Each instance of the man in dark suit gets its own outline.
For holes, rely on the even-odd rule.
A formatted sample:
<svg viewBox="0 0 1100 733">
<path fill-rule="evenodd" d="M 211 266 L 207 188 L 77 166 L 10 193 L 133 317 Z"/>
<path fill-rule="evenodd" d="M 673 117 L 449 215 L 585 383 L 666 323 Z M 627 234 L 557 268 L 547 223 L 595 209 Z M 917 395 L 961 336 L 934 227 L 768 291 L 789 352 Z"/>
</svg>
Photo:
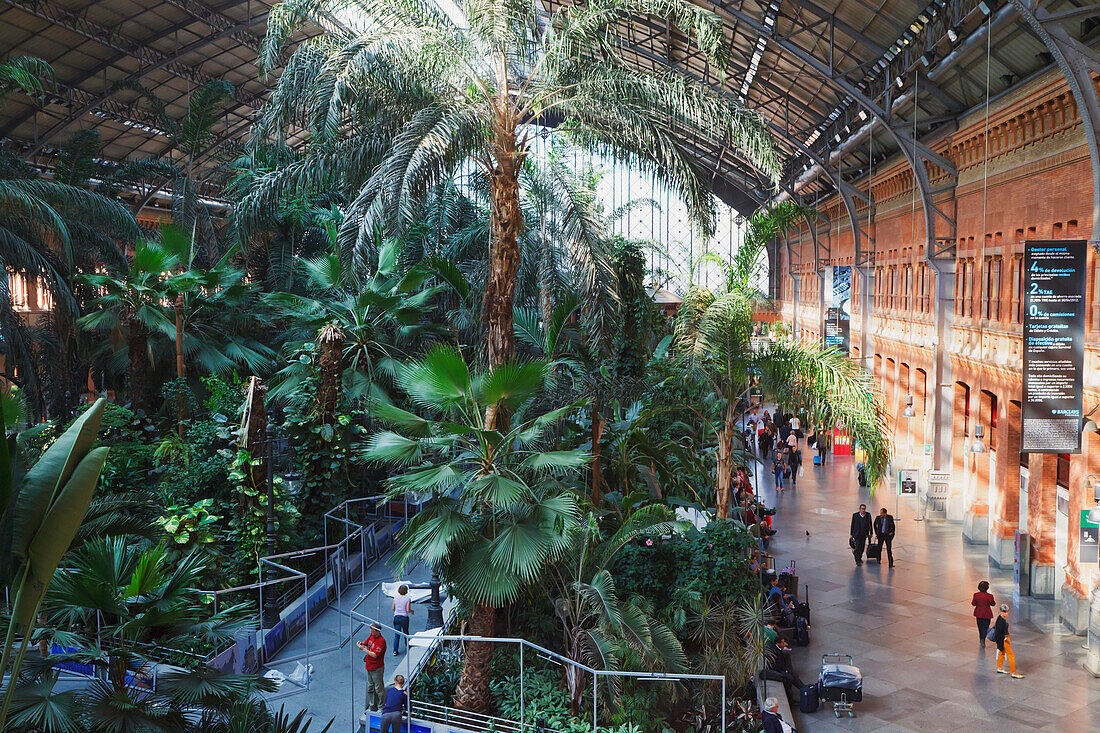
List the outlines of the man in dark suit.
<svg viewBox="0 0 1100 733">
<path fill-rule="evenodd" d="M 853 514 L 851 522 L 850 537 L 854 545 L 853 552 L 857 566 L 862 566 L 863 562 L 862 558 L 866 544 L 872 533 L 872 520 L 865 504 L 861 504 L 858 512 Z"/>
<path fill-rule="evenodd" d="M 884 546 L 888 556 L 889 564 L 890 569 L 894 567 L 894 562 L 892 554 L 892 543 L 895 533 L 895 521 L 891 514 L 889 515 L 886 508 L 881 508 L 879 516 L 875 518 L 874 525 L 874 533 L 878 541 Z"/>
<path fill-rule="evenodd" d="M 784 729 L 782 723 L 782 718 L 778 710 L 778 700 L 774 697 L 768 697 L 764 702 L 762 714 L 762 728 L 764 733 L 783 733 Z"/>
</svg>

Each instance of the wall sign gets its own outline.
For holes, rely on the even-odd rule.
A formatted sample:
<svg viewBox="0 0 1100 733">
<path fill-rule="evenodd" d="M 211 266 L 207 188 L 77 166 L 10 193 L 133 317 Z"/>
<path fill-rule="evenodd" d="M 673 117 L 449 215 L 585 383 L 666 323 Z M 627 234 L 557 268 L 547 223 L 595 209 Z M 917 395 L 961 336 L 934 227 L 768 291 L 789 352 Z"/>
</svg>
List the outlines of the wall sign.
<svg viewBox="0 0 1100 733">
<path fill-rule="evenodd" d="M 845 266 L 832 266 L 831 271 L 831 282 L 826 285 L 826 318 L 824 326 L 824 343 L 826 347 L 834 347 L 847 356 L 850 348 L 850 309 L 852 268 L 849 264 Z"/>
<path fill-rule="evenodd" d="M 1083 240 L 1025 241 L 1023 390 L 1021 452 L 1056 453 L 1080 453 L 1081 434 L 1085 309 L 1084 295 L 1085 289 L 1087 243 Z"/>
<path fill-rule="evenodd" d="M 1094 564 L 1100 561 L 1100 525 L 1088 521 L 1089 510 L 1085 509 L 1080 512 L 1078 559 L 1079 564 Z"/>
</svg>

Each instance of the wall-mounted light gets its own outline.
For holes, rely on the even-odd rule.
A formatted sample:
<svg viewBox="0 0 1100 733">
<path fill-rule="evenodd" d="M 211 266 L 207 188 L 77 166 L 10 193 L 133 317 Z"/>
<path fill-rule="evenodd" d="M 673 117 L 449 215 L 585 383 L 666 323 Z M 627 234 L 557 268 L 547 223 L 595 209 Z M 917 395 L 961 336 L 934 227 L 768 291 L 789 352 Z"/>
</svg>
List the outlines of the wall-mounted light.
<svg viewBox="0 0 1100 733">
<path fill-rule="evenodd" d="M 953 28 L 949 28 L 947 31 L 947 36 L 950 42 L 954 43 L 957 42 L 959 37 L 957 31 Z"/>
<path fill-rule="evenodd" d="M 1092 486 L 1093 494 L 1096 505 L 1087 513 L 1087 520 L 1093 524 L 1100 524 L 1100 475 L 1088 475 L 1086 479 L 1087 484 Z"/>
<path fill-rule="evenodd" d="M 971 452 L 977 454 L 986 453 L 986 447 L 983 439 L 984 429 L 982 425 L 975 425 L 975 438 L 971 445 Z"/>
<path fill-rule="evenodd" d="M 913 407 L 913 398 L 911 394 L 907 395 L 906 402 L 906 406 L 903 411 L 902 416 L 906 418 L 911 418 L 915 416 L 915 411 Z"/>
</svg>

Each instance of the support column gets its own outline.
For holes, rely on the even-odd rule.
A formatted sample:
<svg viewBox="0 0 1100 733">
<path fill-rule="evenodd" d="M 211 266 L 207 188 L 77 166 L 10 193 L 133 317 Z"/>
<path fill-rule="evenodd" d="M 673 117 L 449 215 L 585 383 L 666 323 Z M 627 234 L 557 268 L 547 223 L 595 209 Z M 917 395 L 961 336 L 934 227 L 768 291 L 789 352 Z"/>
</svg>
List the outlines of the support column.
<svg viewBox="0 0 1100 733">
<path fill-rule="evenodd" d="M 1093 504 L 1093 491 L 1087 480 L 1087 475 L 1100 473 L 1100 435 L 1089 432 L 1082 435 L 1082 453 L 1071 457 L 1069 484 L 1069 504 L 1067 556 L 1067 563 L 1064 581 L 1061 588 L 1061 621 L 1073 632 L 1083 636 L 1087 631 L 1089 622 L 1089 594 L 1098 572 L 1096 562 L 1084 566 L 1078 562 L 1081 510 L 1091 508 Z"/>
<path fill-rule="evenodd" d="M 966 505 L 966 485 L 968 474 L 966 462 L 969 458 L 969 454 L 964 445 L 969 436 L 969 428 L 967 410 L 970 391 L 963 383 L 955 383 L 952 388 L 951 402 L 952 408 L 949 434 L 952 442 L 952 461 L 948 466 L 951 473 L 951 484 L 946 506 L 946 519 L 954 521 L 963 521 Z"/>
<path fill-rule="evenodd" d="M 987 430 L 986 442 L 987 453 L 970 453 L 969 498 L 963 522 L 963 536 L 969 543 L 977 545 L 988 545 L 989 523 L 989 487 L 991 451 L 995 443 L 991 428 L 992 400 L 986 398 L 986 394 L 980 390 L 971 396 L 971 414 L 977 416 L 974 425 L 983 425 Z"/>
<path fill-rule="evenodd" d="M 935 338 L 933 356 L 933 372 L 929 375 L 932 381 L 927 392 L 932 396 L 932 409 L 926 413 L 925 434 L 933 446 L 932 466 L 938 471 L 949 471 L 952 467 L 952 447 L 953 441 L 952 424 L 953 412 L 950 408 L 954 400 L 951 362 L 947 354 L 954 303 L 954 284 L 955 264 L 953 259 L 925 257 L 935 275 L 934 282 L 935 297 L 934 312 Z"/>
<path fill-rule="evenodd" d="M 993 494 L 994 502 L 990 509 L 990 522 L 988 555 L 991 563 L 998 567 L 1012 567 L 1014 560 L 1014 548 L 1015 532 L 1019 526 L 1020 472 L 1021 411 L 1020 404 L 1015 401 L 1009 401 L 1003 415 L 999 419 L 997 443 L 998 447 L 996 473 L 997 478 Z"/>
<path fill-rule="evenodd" d="M 1058 587 L 1055 564 L 1057 480 L 1057 454 L 1033 454 L 1030 456 L 1027 513 L 1028 532 L 1031 538 L 1031 595 L 1040 598 L 1054 598 Z"/>
</svg>

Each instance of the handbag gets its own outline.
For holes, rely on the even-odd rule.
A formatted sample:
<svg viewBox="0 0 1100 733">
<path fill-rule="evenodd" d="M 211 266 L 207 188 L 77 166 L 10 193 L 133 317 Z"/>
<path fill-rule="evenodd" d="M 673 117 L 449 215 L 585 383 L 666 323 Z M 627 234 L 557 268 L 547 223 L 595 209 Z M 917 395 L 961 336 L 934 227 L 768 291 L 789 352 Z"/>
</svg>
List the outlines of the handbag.
<svg viewBox="0 0 1100 733">
<path fill-rule="evenodd" d="M 849 546 L 851 549 L 855 549 L 856 545 L 855 539 L 851 537 L 849 539 Z"/>
<path fill-rule="evenodd" d="M 986 635 L 986 639 L 989 641 L 997 642 L 996 635 L 996 625 L 992 625 Z"/>
</svg>

